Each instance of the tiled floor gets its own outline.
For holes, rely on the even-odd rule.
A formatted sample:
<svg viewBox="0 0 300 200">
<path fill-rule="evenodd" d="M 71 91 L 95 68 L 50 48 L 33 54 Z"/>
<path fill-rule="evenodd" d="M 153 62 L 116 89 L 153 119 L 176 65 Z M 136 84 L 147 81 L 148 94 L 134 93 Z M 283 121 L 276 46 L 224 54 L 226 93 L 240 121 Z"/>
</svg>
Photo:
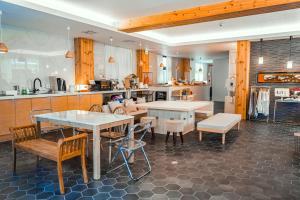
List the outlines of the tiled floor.
<svg viewBox="0 0 300 200">
<path fill-rule="evenodd" d="M 246 122 L 242 124 L 240 133 L 233 129 L 228 135 L 225 146 L 220 145 L 220 135 L 204 135 L 204 142 L 198 143 L 196 132 L 184 136 L 184 145 L 173 146 L 171 141 L 165 145 L 163 136 L 158 135 L 153 143 L 150 138 L 150 134 L 146 139 L 148 143 L 146 147 L 152 166 L 152 173 L 137 182 L 130 181 L 124 169 L 101 177 L 101 181 L 91 181 L 87 184 L 83 184 L 81 174 L 79 160 L 77 159 L 64 163 L 64 175 L 67 194 L 65 196 L 59 195 L 55 163 L 46 160 L 42 160 L 39 167 L 35 167 L 35 157 L 26 153 L 18 153 L 17 176 L 13 176 L 11 170 L 11 147 L 9 143 L 0 144 L 0 199 L 74 199 L 150 199 L 178 199 L 243 200 L 253 199 L 270 200 L 287 200 L 300 199 L 300 154 L 294 153 L 293 132 L 300 131 L 300 127 L 281 124 L 268 124 L 257 122 Z M 137 160 L 134 166 L 136 172 L 140 173 L 144 166 L 140 155 L 137 155 Z M 103 151 L 102 162 L 103 168 L 106 168 L 107 160 L 103 158 L 108 154 Z M 89 172 L 93 171 L 89 162 Z M 92 177 L 91 172 L 88 177 Z"/>
</svg>

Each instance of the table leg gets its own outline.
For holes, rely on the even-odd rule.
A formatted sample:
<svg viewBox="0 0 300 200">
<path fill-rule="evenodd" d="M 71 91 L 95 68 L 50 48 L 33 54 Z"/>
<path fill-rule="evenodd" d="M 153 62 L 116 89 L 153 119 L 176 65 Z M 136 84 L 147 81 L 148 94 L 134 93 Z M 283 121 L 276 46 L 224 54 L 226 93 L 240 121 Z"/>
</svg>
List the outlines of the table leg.
<svg viewBox="0 0 300 200">
<path fill-rule="evenodd" d="M 273 122 L 277 121 L 276 120 L 276 112 L 277 106 L 277 102 L 275 101 L 273 115 Z"/>
<path fill-rule="evenodd" d="M 134 134 L 131 134 L 131 138 L 130 138 L 128 146 L 131 147 L 135 146 L 134 145 Z M 130 158 L 128 162 L 130 163 L 134 163 L 134 153 Z M 134 126 L 134 119 L 131 119 L 129 126 L 129 128 L 133 126 Z"/>
<path fill-rule="evenodd" d="M 41 122 L 39 121 L 35 122 L 37 123 L 37 131 L 38 137 L 41 137 Z"/>
<path fill-rule="evenodd" d="M 99 128 L 95 128 L 97 127 L 93 128 L 93 177 L 95 180 L 99 180 L 101 176 L 100 154 L 100 143 L 101 139 L 100 136 L 100 132 Z"/>
<path fill-rule="evenodd" d="M 202 131 L 199 131 L 199 141 L 202 141 Z"/>
</svg>

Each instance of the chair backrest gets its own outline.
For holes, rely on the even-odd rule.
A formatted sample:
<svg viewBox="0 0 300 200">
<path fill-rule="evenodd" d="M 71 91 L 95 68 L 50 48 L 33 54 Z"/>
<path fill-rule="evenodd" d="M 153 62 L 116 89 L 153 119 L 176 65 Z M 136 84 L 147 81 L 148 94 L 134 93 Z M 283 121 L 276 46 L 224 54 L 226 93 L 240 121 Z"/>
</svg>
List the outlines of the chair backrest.
<svg viewBox="0 0 300 200">
<path fill-rule="evenodd" d="M 89 111 L 92 112 L 102 112 L 102 106 L 99 104 L 94 104 L 90 107 Z"/>
<path fill-rule="evenodd" d="M 124 106 L 120 105 L 121 106 L 118 106 L 114 109 L 112 113 L 115 114 L 126 115 L 127 114 L 126 110 Z"/>
<path fill-rule="evenodd" d="M 85 155 L 87 139 L 87 135 L 88 134 L 85 133 L 81 134 L 66 138 L 63 138 L 59 139 L 58 144 L 59 151 L 58 153 L 59 155 L 58 156 L 59 160 L 64 161 L 62 160 L 67 160 L 74 157 L 81 155 Z"/>
<path fill-rule="evenodd" d="M 151 132 L 151 123 L 150 121 L 145 123 L 140 123 L 136 124 L 133 126 L 129 127 L 128 135 L 126 136 L 126 140 L 128 140 L 129 141 L 133 133 L 134 135 L 135 136 L 140 135 L 139 139 L 136 140 L 141 141 L 142 141 L 146 134 Z M 135 138 L 137 138 L 136 136 Z"/>
<path fill-rule="evenodd" d="M 16 143 L 22 142 L 30 140 L 36 139 L 40 136 L 38 136 L 36 126 L 32 124 L 32 125 L 25 126 L 15 127 L 9 129 L 12 135 L 12 140 L 13 144 Z"/>
</svg>

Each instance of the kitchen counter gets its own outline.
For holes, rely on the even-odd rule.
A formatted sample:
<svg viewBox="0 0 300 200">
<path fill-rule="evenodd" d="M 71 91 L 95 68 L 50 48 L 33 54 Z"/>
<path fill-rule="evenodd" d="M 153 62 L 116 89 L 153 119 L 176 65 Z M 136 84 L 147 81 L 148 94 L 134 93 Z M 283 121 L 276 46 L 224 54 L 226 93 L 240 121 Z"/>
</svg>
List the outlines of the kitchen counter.
<svg viewBox="0 0 300 200">
<path fill-rule="evenodd" d="M 103 91 L 85 92 L 75 92 L 73 93 L 69 92 L 61 93 L 45 94 L 41 94 L 25 95 L 7 96 L 0 96 L 0 100 L 10 100 L 19 99 L 34 98 L 49 97 L 66 96 L 78 95 L 93 94 L 105 94 L 120 93 L 124 93 L 129 91 L 132 92 L 145 91 L 149 91 L 149 89 L 143 89 L 127 90 L 123 89 L 125 90 L 117 90 Z"/>
<path fill-rule="evenodd" d="M 192 92 L 194 96 L 194 100 L 199 101 L 209 101 L 210 99 L 210 85 L 191 85 L 173 86 L 156 85 L 154 86 L 150 86 L 149 89 L 156 92 L 166 92 L 167 99 L 165 100 L 175 100 L 177 99 L 172 96 L 173 91 L 188 89 L 190 89 Z"/>
</svg>

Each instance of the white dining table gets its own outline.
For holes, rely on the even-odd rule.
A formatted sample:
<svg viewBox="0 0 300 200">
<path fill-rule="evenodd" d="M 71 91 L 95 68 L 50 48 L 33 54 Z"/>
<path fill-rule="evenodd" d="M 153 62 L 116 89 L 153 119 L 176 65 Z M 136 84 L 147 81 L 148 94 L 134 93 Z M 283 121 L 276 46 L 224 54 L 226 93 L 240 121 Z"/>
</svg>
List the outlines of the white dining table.
<svg viewBox="0 0 300 200">
<path fill-rule="evenodd" d="M 122 125 L 127 124 L 130 126 L 134 125 L 134 117 L 126 115 L 121 115 L 106 113 L 93 112 L 78 110 L 69 110 L 71 111 L 66 111 L 49 113 L 36 115 L 34 116 L 36 121 L 39 133 L 41 133 L 41 122 L 45 122 L 77 128 L 81 128 L 91 130 L 93 131 L 93 177 L 95 180 L 99 180 L 101 176 L 100 153 L 100 143 L 101 139 L 100 134 L 100 130 L 107 129 L 113 127 Z M 132 142 L 135 136 L 132 133 Z M 134 157 L 131 158 L 130 162 L 133 162 Z M 130 141 L 128 145 L 133 145 Z"/>
<path fill-rule="evenodd" d="M 157 126 L 155 127 L 155 131 L 156 133 L 165 134 L 165 121 L 170 119 L 174 119 L 181 120 L 184 122 L 184 130 L 183 134 L 189 133 L 195 129 L 195 110 L 196 110 L 209 106 L 211 102 L 207 101 L 156 101 L 152 102 L 144 103 L 140 104 L 136 104 L 139 109 L 147 109 L 148 111 L 147 115 L 149 116 L 156 117 L 157 119 Z"/>
</svg>

